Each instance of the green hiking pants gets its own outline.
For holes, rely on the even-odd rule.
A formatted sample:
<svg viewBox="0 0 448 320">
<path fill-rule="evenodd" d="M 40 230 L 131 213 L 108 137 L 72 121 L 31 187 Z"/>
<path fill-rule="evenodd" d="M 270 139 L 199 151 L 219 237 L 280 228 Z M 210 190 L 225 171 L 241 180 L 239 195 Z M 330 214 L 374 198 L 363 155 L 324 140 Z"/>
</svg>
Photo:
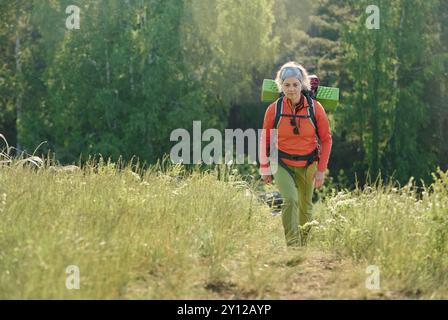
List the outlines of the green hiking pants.
<svg viewBox="0 0 448 320">
<path fill-rule="evenodd" d="M 275 182 L 283 199 L 282 210 L 282 220 L 287 246 L 296 246 L 305 244 L 307 235 L 307 230 L 300 231 L 299 225 L 302 226 L 306 223 L 312 221 L 312 214 L 313 206 L 312 199 L 314 187 L 313 178 L 317 168 L 317 161 L 307 167 L 295 167 L 284 164 L 278 165 L 276 173 L 274 175 Z"/>
</svg>

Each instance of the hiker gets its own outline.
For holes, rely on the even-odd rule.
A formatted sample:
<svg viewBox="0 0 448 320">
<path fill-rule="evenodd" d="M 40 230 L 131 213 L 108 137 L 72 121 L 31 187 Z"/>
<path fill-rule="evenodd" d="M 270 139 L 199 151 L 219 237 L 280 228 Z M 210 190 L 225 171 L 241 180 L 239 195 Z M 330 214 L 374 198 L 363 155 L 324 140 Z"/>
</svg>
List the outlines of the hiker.
<svg viewBox="0 0 448 320">
<path fill-rule="evenodd" d="M 282 214 L 282 219 L 287 247 L 305 245 L 310 229 L 309 225 L 302 228 L 306 223 L 311 221 L 313 205 L 312 200 L 314 187 L 319 188 L 323 185 L 332 145 L 332 137 L 326 112 L 320 103 L 312 98 L 310 80 L 307 72 L 304 67 L 294 62 L 287 62 L 278 71 L 275 81 L 280 92 L 280 98 L 268 106 L 265 114 L 260 145 L 260 167 L 264 183 L 269 184 L 273 182 L 273 177 L 283 199 Z M 269 129 L 277 128 L 277 137 L 275 145 L 278 153 L 277 171 L 272 174 L 268 157 L 270 153 L 269 147 L 271 139 Z"/>
</svg>

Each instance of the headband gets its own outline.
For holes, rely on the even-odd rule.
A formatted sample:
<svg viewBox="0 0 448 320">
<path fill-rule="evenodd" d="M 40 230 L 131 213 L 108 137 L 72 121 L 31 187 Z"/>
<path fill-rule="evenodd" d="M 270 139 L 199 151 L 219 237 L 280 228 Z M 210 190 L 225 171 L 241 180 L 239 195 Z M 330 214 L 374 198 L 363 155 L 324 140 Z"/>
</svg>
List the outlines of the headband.
<svg viewBox="0 0 448 320">
<path fill-rule="evenodd" d="M 298 80 L 302 82 L 303 78 L 303 76 L 301 70 L 297 67 L 285 67 L 282 71 L 280 75 L 280 78 L 283 82 L 286 78 L 291 77 L 293 77 L 298 79 Z"/>
</svg>

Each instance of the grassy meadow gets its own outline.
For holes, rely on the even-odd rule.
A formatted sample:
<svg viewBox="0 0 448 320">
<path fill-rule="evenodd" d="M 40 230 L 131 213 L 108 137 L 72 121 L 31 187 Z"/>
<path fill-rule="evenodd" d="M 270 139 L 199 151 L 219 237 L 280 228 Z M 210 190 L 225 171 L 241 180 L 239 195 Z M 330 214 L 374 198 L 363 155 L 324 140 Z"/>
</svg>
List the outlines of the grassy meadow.
<svg viewBox="0 0 448 320">
<path fill-rule="evenodd" d="M 308 246 L 294 250 L 285 248 L 280 215 L 273 215 L 269 206 L 259 200 L 257 183 L 249 183 L 233 169 L 222 179 L 218 169 L 188 171 L 180 165 L 155 165 L 143 171 L 136 165 L 121 166 L 101 160 L 88 162 L 82 168 L 53 166 L 48 162 L 35 158 L 24 161 L 4 158 L 0 168 L 0 299 L 330 299 L 334 298 L 351 299 L 431 299 L 448 298 L 448 172 L 434 173 L 434 183 L 417 195 L 413 181 L 403 187 L 385 186 L 379 182 L 353 190 L 333 190 L 315 203 L 313 227 Z M 366 289 L 366 267 L 376 265 L 380 272 L 380 290 Z M 80 276 L 79 289 L 67 289 L 68 266 L 78 266 Z"/>
</svg>

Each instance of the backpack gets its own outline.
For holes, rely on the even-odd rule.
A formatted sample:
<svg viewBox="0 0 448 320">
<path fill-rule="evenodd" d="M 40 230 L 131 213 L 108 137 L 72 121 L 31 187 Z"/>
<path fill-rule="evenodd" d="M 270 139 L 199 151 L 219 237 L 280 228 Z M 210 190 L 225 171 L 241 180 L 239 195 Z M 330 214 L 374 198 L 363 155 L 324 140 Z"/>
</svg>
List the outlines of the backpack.
<svg viewBox="0 0 448 320">
<path fill-rule="evenodd" d="M 315 130 L 318 144 L 317 148 L 310 153 L 306 155 L 295 155 L 287 153 L 277 148 L 280 163 L 289 172 L 288 168 L 284 164 L 281 160 L 282 158 L 297 161 L 307 161 L 306 168 L 315 161 L 318 161 L 320 157 L 321 143 L 318 131 L 317 122 L 314 111 L 314 105 L 311 91 L 301 91 L 307 100 L 309 106 L 308 111 L 308 115 L 299 115 L 283 114 L 281 113 L 283 102 L 283 98 L 284 94 L 282 93 L 276 102 L 276 110 L 274 124 L 274 128 L 277 130 L 280 119 L 282 116 L 298 118 L 310 118 Z"/>
</svg>

